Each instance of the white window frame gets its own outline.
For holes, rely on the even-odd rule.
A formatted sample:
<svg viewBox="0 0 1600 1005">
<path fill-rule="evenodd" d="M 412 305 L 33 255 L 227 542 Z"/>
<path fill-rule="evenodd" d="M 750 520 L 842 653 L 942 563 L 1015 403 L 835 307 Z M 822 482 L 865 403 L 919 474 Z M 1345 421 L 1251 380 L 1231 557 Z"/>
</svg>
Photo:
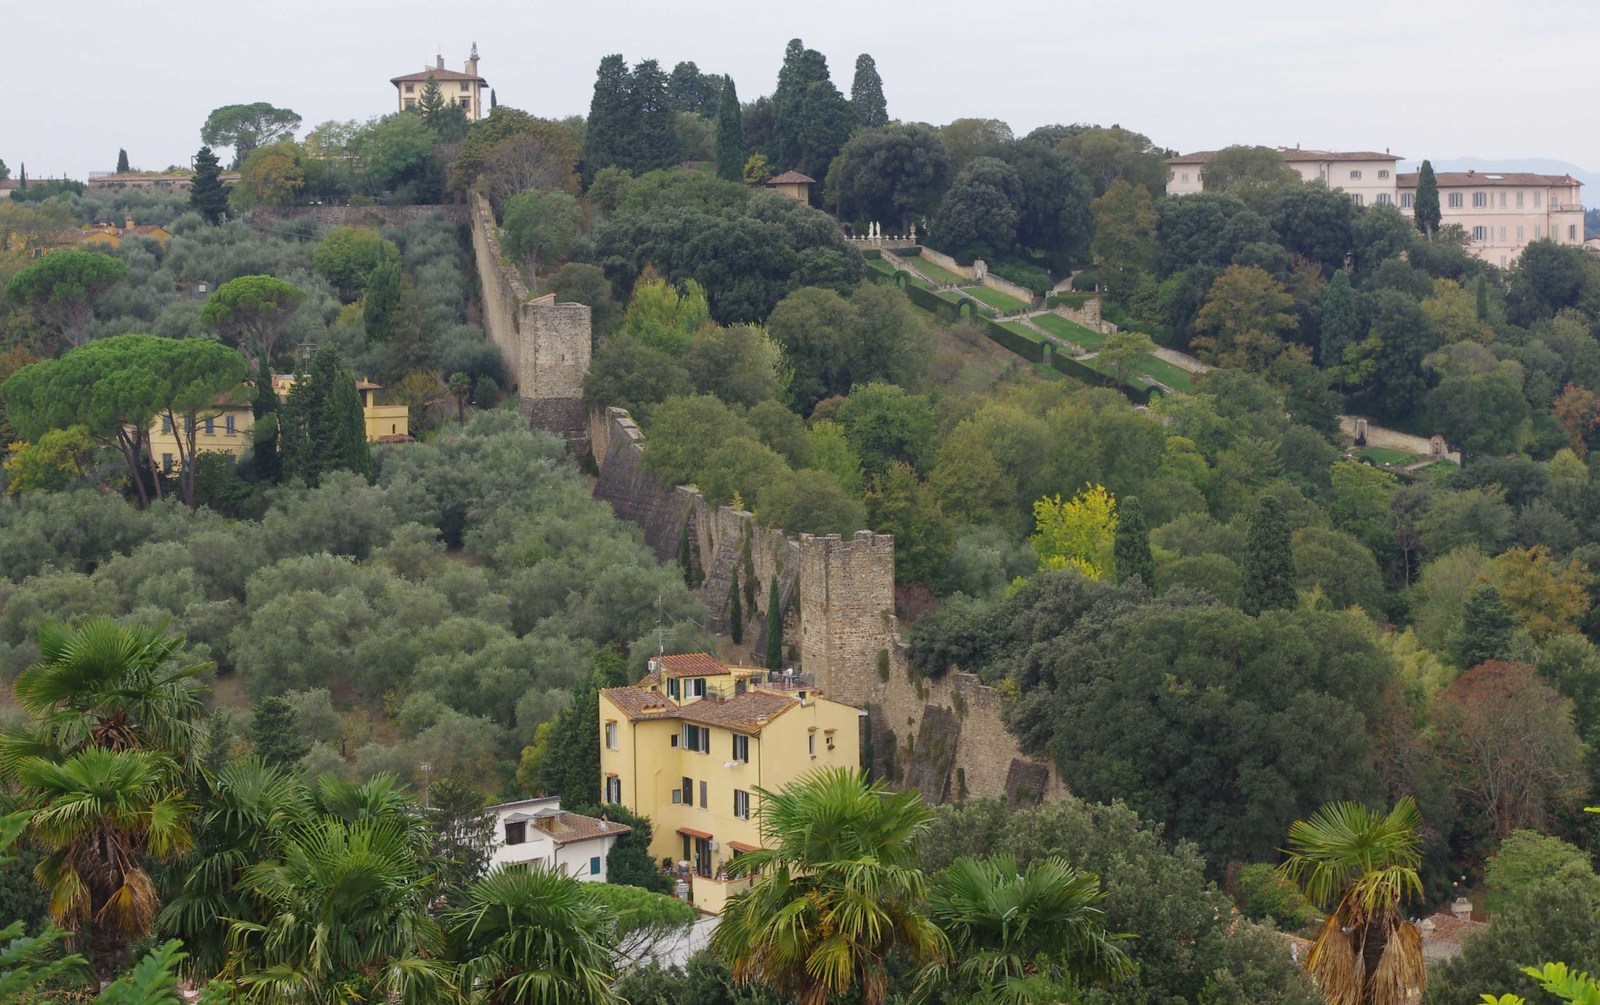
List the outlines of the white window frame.
<svg viewBox="0 0 1600 1005">
<path fill-rule="evenodd" d="M 1387 180 L 1390 176 L 1390 171 L 1386 169 L 1380 169 L 1377 176 L 1379 180 Z"/>
<path fill-rule="evenodd" d="M 733 734 L 732 741 L 732 759 L 737 762 L 748 763 L 750 759 L 749 752 L 750 737 L 742 734 Z"/>
<path fill-rule="evenodd" d="M 619 732 L 618 723 L 614 722 L 609 722 L 605 724 L 605 732 L 607 749 L 614 750 L 619 750 Z"/>
<path fill-rule="evenodd" d="M 1413 208 L 1414 202 L 1414 193 L 1402 193 L 1400 197 L 1402 208 Z"/>
<path fill-rule="evenodd" d="M 1447 208 L 1463 208 L 1463 194 L 1459 192 L 1452 192 L 1447 194 Z"/>
<path fill-rule="evenodd" d="M 747 790 L 733 789 L 734 807 L 733 814 L 736 819 L 750 819 L 750 794 Z"/>
<path fill-rule="evenodd" d="M 1349 178 L 1352 180 L 1360 180 L 1362 177 L 1362 171 L 1359 169 L 1351 169 L 1349 173 Z"/>
<path fill-rule="evenodd" d="M 1485 192 L 1472 192 L 1472 204 L 1473 208 L 1488 208 L 1489 204 L 1489 193 Z"/>
</svg>

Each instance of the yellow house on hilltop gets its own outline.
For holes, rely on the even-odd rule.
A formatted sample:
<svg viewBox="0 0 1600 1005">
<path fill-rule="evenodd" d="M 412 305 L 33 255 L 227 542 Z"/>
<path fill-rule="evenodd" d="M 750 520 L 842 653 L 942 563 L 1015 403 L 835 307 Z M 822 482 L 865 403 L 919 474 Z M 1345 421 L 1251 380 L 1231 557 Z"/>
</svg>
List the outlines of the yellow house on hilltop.
<svg viewBox="0 0 1600 1005">
<path fill-rule="evenodd" d="M 679 654 L 652 659 L 648 674 L 638 685 L 602 690 L 599 696 L 602 800 L 650 817 L 654 826 L 650 853 L 655 860 L 671 859 L 689 882 L 696 907 L 719 914 L 729 897 L 748 888 L 750 879 L 729 880 L 723 870 L 737 855 L 761 848 L 758 788 L 776 792 L 818 766 L 857 768 L 860 762 L 860 711 L 824 697 L 805 675 L 726 665 L 704 654 Z"/>
<path fill-rule="evenodd" d="M 239 391 L 220 397 L 214 407 L 179 420 L 193 425 L 197 452 L 229 452 L 237 461 L 253 444 L 253 409 L 248 385 L 243 385 Z M 367 441 L 375 443 L 397 443 L 409 441 L 409 409 L 403 404 L 377 405 L 375 393 L 382 386 L 363 380 L 356 383 L 363 407 Z M 159 416 L 149 430 L 152 457 L 163 472 L 170 473 L 180 465 L 183 454 L 178 436 L 168 416 Z M 295 382 L 293 374 L 273 374 L 273 388 L 280 400 L 286 399 Z"/>
</svg>

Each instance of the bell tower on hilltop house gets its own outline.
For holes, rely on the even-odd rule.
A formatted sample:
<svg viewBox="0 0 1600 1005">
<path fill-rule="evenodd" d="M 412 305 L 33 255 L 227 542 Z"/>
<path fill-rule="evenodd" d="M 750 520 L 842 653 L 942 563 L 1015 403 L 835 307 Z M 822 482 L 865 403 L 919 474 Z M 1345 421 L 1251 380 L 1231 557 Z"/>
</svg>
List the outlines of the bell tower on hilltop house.
<svg viewBox="0 0 1600 1005">
<path fill-rule="evenodd" d="M 445 69 L 443 54 L 437 55 L 435 66 L 392 78 L 391 83 L 397 88 L 398 110 L 402 111 L 420 107 L 423 95 L 430 79 L 438 85 L 444 103 L 461 107 L 468 121 L 476 122 L 486 114 L 485 103 L 489 83 L 478 73 L 479 55 L 475 41 L 464 65 L 464 72 Z"/>
</svg>

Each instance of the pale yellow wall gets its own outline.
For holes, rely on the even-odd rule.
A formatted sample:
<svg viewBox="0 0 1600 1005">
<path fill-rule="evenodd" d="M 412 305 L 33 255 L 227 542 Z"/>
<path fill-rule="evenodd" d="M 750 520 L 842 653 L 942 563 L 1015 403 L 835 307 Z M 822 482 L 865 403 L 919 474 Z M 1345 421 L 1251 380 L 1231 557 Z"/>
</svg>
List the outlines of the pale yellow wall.
<svg viewBox="0 0 1600 1005">
<path fill-rule="evenodd" d="M 375 441 L 384 436 L 399 435 L 409 435 L 409 408 L 404 405 L 368 405 L 363 409 L 366 427 L 366 436 L 369 441 Z"/>
<path fill-rule="evenodd" d="M 631 810 L 650 817 L 654 826 L 650 854 L 658 864 L 663 857 L 678 861 L 684 857 L 679 827 L 712 834 L 719 847 L 712 855 L 713 873 L 733 858 L 732 841 L 760 846 L 758 788 L 780 790 L 810 770 L 826 766 L 856 768 L 860 765 L 859 714 L 855 708 L 813 696 L 805 706 L 788 709 L 749 738 L 749 762 L 732 761 L 732 730 L 711 726 L 710 752 L 704 754 L 671 745 L 671 738 L 681 732 L 681 719 L 631 721 L 603 694 L 600 700 L 601 787 L 606 776 L 614 772 L 620 780 L 622 803 Z M 738 788 L 751 794 L 749 820 L 734 816 L 733 792 Z M 672 796 L 686 776 L 693 780 L 694 805 L 673 804 Z M 618 725 L 616 750 L 606 747 L 606 723 L 613 719 Z M 701 808 L 699 785 L 707 782 L 707 804 Z M 809 754 L 808 736 L 816 735 L 816 756 Z"/>
<path fill-rule="evenodd" d="M 228 452 L 236 458 L 242 457 L 252 443 L 253 412 L 249 407 L 211 410 L 197 415 L 196 452 L 213 451 Z M 180 468 L 183 451 L 179 437 L 183 417 L 178 417 L 180 427 L 169 432 L 163 431 L 163 420 L 159 417 L 152 425 L 150 431 L 151 457 L 159 469 L 166 469 L 165 458 L 169 454 L 172 459 L 171 469 Z M 233 435 L 226 434 L 226 418 L 231 413 L 235 421 L 235 431 Z M 212 417 L 213 431 L 208 434 L 205 427 L 206 416 Z"/>
<path fill-rule="evenodd" d="M 1583 215 L 1578 185 L 1545 186 L 1487 185 L 1476 187 L 1451 186 L 1439 188 L 1441 226 L 1459 225 L 1468 236 L 1467 250 L 1476 257 L 1495 265 L 1510 266 L 1530 241 L 1550 239 L 1559 244 L 1582 244 L 1584 237 Z M 1415 208 L 1407 204 L 1414 195 L 1414 187 L 1400 191 L 1401 212 L 1410 218 Z M 1460 206 L 1451 205 L 1451 194 L 1460 194 Z M 1474 195 L 1481 195 L 1487 205 L 1475 205 Z"/>
<path fill-rule="evenodd" d="M 466 98 L 465 110 L 468 121 L 478 121 L 485 114 L 483 86 L 481 82 L 439 79 L 440 94 L 449 105 L 461 105 Z M 404 81 L 396 85 L 398 100 L 397 110 L 401 111 L 418 106 L 427 81 Z M 405 89 L 409 86 L 413 89 L 409 92 Z"/>
<path fill-rule="evenodd" d="M 803 202 L 809 202 L 809 184 L 801 183 L 783 183 L 770 186 L 776 191 L 790 198 Z"/>
</svg>

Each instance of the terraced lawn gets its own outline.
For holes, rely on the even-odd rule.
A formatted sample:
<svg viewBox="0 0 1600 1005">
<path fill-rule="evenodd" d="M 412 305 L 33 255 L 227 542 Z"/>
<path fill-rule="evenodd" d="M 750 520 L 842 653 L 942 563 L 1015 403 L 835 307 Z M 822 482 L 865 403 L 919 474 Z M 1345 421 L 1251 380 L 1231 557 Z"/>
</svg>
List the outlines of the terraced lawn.
<svg viewBox="0 0 1600 1005">
<path fill-rule="evenodd" d="M 1189 393 L 1193 391 L 1192 376 L 1190 372 L 1167 361 L 1148 354 L 1140 359 L 1136 372 L 1142 374 L 1147 374 L 1176 391 Z"/>
<path fill-rule="evenodd" d="M 944 268 L 920 256 L 913 256 L 905 260 L 910 264 L 929 278 L 937 282 L 952 285 L 966 285 L 974 282 L 971 278 Z"/>
<path fill-rule="evenodd" d="M 1006 312 L 1022 310 L 1028 307 L 1028 304 L 1009 295 L 982 285 L 964 287 L 965 291 L 974 298 L 1000 311 Z"/>
<path fill-rule="evenodd" d="M 879 258 L 869 258 L 865 260 L 867 268 L 879 273 L 892 277 L 897 270 L 887 262 Z"/>
<path fill-rule="evenodd" d="M 1036 332 L 1017 321 L 999 321 L 1000 326 L 1013 333 L 1031 342 L 1040 343 L 1046 341 Z"/>
<path fill-rule="evenodd" d="M 1098 351 L 1105 343 L 1105 336 L 1084 327 L 1056 314 L 1041 314 L 1031 318 L 1034 324 L 1058 337 L 1076 344 L 1088 351 Z"/>
</svg>

